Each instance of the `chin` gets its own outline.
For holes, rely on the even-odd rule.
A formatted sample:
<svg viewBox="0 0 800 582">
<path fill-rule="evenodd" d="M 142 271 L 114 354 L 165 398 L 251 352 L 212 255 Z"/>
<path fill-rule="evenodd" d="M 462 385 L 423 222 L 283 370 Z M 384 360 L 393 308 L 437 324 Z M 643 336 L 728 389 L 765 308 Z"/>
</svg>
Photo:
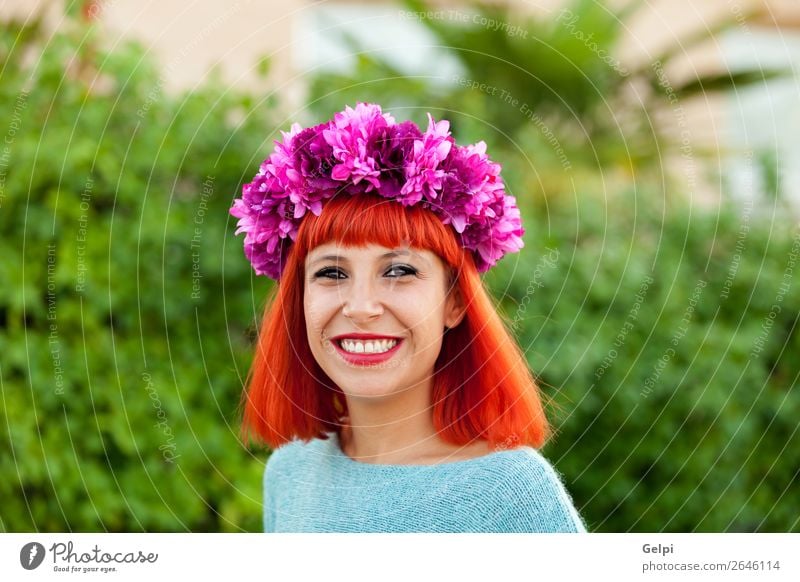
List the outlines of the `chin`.
<svg viewBox="0 0 800 582">
<path fill-rule="evenodd" d="M 374 387 L 360 387 L 355 390 L 343 391 L 343 392 L 347 398 L 362 399 L 370 400 L 373 399 L 380 399 L 391 396 L 397 392 L 387 389 L 384 383 L 383 385 Z"/>
</svg>

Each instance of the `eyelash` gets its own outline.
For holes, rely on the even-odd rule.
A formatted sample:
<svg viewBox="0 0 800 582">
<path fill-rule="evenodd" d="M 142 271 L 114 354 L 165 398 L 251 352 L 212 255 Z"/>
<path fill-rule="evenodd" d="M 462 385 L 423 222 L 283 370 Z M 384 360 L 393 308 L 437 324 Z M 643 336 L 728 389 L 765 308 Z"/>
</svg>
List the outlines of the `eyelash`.
<svg viewBox="0 0 800 582">
<path fill-rule="evenodd" d="M 403 272 L 398 276 L 400 277 L 417 274 L 417 270 L 412 267 L 405 265 L 392 265 L 389 269 L 389 271 L 396 270 L 402 270 Z M 326 275 L 332 273 L 341 272 L 338 268 L 332 267 L 326 267 L 314 274 L 314 278 L 325 278 L 332 279 Z"/>
</svg>

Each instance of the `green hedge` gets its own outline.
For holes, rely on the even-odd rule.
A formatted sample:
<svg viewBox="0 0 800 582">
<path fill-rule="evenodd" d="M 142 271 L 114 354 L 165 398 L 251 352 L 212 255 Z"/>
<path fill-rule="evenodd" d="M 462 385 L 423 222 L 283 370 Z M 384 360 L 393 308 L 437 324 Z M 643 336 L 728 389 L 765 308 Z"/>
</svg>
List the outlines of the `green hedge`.
<svg viewBox="0 0 800 582">
<path fill-rule="evenodd" d="M 495 289 L 511 277 L 504 307 L 552 404 L 551 417 L 559 432 L 544 450 L 563 474 L 592 531 L 798 531 L 798 471 L 800 467 L 800 394 L 797 390 L 800 362 L 798 270 L 800 266 L 800 233 L 779 207 L 737 211 L 732 204 L 717 212 L 678 205 L 662 216 L 651 201 L 631 192 L 607 203 L 587 192 L 575 206 L 560 198 L 528 220 L 527 246 L 518 265 L 504 264 L 496 279 Z"/>
<path fill-rule="evenodd" d="M 73 24 L 51 36 L 7 23 L 2 30 L 2 133 L 13 133 L 3 167 L 3 196 L 0 211 L 0 277 L 5 291 L 0 295 L 0 373 L 4 430 L 1 438 L 0 529 L 56 531 L 249 531 L 261 528 L 261 473 L 266 454 L 246 451 L 238 441 L 238 399 L 250 359 L 252 326 L 269 286 L 262 278 L 254 281 L 227 211 L 243 180 L 255 172 L 271 142 L 270 105 L 227 91 L 217 79 L 182 97 L 168 96 L 160 72 L 144 57 L 145 49 L 133 43 L 105 52 L 95 31 Z M 21 69 L 22 55 L 29 50 L 42 58 Z"/>
</svg>

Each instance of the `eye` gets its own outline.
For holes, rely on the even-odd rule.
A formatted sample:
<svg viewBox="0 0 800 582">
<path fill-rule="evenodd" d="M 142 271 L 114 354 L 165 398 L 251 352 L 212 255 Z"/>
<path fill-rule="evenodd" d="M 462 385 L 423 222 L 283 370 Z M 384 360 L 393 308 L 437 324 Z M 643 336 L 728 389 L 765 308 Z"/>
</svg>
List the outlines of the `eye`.
<svg viewBox="0 0 800 582">
<path fill-rule="evenodd" d="M 417 274 L 417 270 L 412 267 L 405 265 L 392 265 L 386 274 L 395 273 L 395 277 L 400 277 L 408 275 L 413 275 Z"/>
<path fill-rule="evenodd" d="M 344 274 L 337 268 L 331 267 L 327 267 L 318 271 L 314 274 L 314 278 L 339 279 L 344 278 Z"/>
</svg>

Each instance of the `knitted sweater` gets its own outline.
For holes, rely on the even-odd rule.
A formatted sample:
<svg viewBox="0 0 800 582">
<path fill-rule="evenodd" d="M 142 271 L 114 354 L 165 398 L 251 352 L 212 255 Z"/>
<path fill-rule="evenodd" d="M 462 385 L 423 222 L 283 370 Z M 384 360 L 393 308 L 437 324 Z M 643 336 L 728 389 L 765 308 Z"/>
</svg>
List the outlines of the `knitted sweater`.
<svg viewBox="0 0 800 582">
<path fill-rule="evenodd" d="M 342 451 L 336 433 L 329 433 L 329 439 L 295 440 L 275 450 L 269 458 L 264 473 L 264 532 L 466 532 L 500 533 L 505 532 L 585 532 L 586 528 L 558 474 L 544 457 L 535 449 L 527 446 L 492 453 L 481 457 L 432 465 L 399 465 L 371 464 L 353 460 Z"/>
</svg>

